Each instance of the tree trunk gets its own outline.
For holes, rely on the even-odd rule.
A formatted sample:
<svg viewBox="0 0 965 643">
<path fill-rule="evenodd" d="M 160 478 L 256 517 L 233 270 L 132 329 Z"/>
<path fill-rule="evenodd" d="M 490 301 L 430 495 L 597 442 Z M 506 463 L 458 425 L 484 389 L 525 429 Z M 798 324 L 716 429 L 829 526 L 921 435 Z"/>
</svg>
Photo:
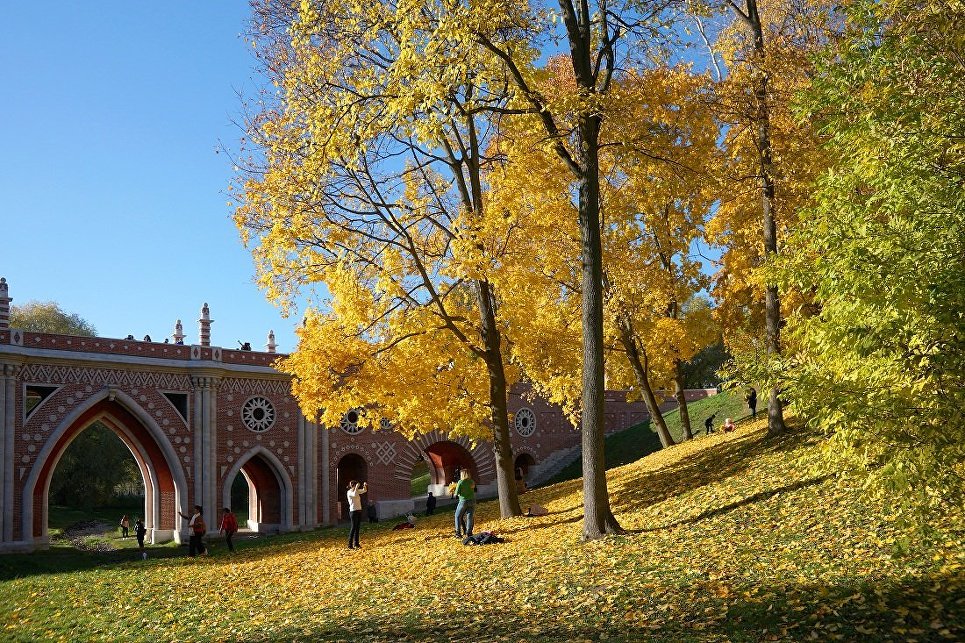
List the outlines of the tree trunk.
<svg viewBox="0 0 965 643">
<path fill-rule="evenodd" d="M 476 281 L 477 301 L 480 313 L 482 338 L 485 348 L 485 360 L 489 376 L 491 417 L 493 436 L 493 444 L 500 514 L 503 518 L 521 515 L 514 473 L 514 461 L 509 428 L 507 394 L 507 387 L 503 362 L 501 355 L 500 335 L 495 319 L 495 313 L 490 285 L 485 281 Z"/>
<path fill-rule="evenodd" d="M 685 393 L 684 382 L 683 362 L 679 359 L 675 361 L 675 372 L 674 383 L 675 387 L 674 394 L 678 404 L 678 411 L 684 440 L 689 440 L 693 438 L 688 406 Z"/>
<path fill-rule="evenodd" d="M 620 341 L 623 346 L 642 392 L 644 400 L 663 448 L 676 444 L 669 431 L 650 382 L 648 372 L 648 366 L 643 362 L 647 360 L 646 353 L 639 350 L 634 339 L 632 322 L 624 317 L 617 320 L 620 333 Z"/>
<path fill-rule="evenodd" d="M 774 216 L 775 191 L 774 168 L 771 144 L 768 99 L 769 78 L 766 69 L 763 29 L 756 0 L 746 0 L 747 13 L 746 18 L 753 33 L 755 54 L 759 65 L 754 90 L 756 109 L 754 120 L 757 148 L 759 156 L 762 193 L 763 237 L 765 257 L 778 255 L 776 224 Z M 779 356 L 781 351 L 780 340 L 781 313 L 778 287 L 774 284 L 767 284 L 765 295 L 765 313 L 766 347 L 769 356 Z M 785 429 L 782 405 L 777 387 L 771 387 L 768 398 L 768 435 L 781 434 Z"/>
<path fill-rule="evenodd" d="M 582 284 L 583 371 L 582 386 L 582 454 L 584 509 L 583 538 L 596 539 L 608 533 L 619 533 L 621 529 L 611 511 L 606 481 L 605 450 L 603 304 L 602 244 L 600 226 L 598 137 L 600 122 L 598 115 L 582 115 L 579 124 L 579 155 L 583 172 L 578 179 L 579 209 L 579 222 L 581 234 Z"/>
</svg>

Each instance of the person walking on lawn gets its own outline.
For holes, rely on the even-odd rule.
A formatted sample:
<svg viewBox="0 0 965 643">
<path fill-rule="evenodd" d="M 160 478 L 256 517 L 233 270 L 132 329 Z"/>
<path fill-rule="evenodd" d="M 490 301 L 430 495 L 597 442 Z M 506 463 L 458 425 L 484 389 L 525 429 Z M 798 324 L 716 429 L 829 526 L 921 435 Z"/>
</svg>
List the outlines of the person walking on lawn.
<svg viewBox="0 0 965 643">
<path fill-rule="evenodd" d="M 236 517 L 228 507 L 223 507 L 223 514 L 220 526 L 220 531 L 224 534 L 226 544 L 230 552 L 234 552 L 232 540 L 233 536 L 238 530 L 238 525 Z"/>
</svg>

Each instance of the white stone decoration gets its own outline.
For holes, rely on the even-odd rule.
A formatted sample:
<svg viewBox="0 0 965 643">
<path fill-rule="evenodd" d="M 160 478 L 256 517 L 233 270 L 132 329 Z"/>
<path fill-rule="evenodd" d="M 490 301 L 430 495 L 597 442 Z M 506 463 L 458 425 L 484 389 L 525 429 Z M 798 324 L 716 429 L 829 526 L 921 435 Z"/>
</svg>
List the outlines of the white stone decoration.
<svg viewBox="0 0 965 643">
<path fill-rule="evenodd" d="M 380 443 L 374 443 L 373 446 L 376 456 L 383 465 L 387 465 L 394 460 L 396 453 L 395 446 L 389 442 L 384 442 Z"/>
<path fill-rule="evenodd" d="M 260 396 L 253 396 L 246 401 L 242 407 L 241 415 L 243 422 L 248 429 L 258 433 L 266 431 L 274 425 L 276 414 L 274 407 L 268 399 Z"/>
<path fill-rule="evenodd" d="M 536 417 L 533 411 L 528 408 L 523 408 L 516 411 L 514 422 L 515 428 L 518 434 L 523 437 L 529 437 L 533 435 L 536 429 Z"/>
<path fill-rule="evenodd" d="M 343 417 L 340 422 L 340 428 L 346 433 L 352 435 L 356 435 L 362 432 L 363 428 L 359 423 L 361 417 L 358 409 L 350 409 Z"/>
</svg>

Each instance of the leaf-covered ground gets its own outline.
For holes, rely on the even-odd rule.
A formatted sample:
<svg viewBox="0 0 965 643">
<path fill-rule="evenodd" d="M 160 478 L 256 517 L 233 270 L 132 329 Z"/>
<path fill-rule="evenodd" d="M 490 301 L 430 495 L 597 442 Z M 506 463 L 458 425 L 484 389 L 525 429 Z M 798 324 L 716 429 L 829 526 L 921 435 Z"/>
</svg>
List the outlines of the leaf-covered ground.
<svg viewBox="0 0 965 643">
<path fill-rule="evenodd" d="M 856 492 L 828 478 L 816 478 L 795 461 L 819 439 L 801 431 L 777 440 L 766 439 L 760 421 L 731 434 L 703 437 L 609 472 L 614 510 L 628 534 L 588 543 L 580 542 L 581 502 L 579 480 L 527 493 L 523 503 L 540 503 L 551 511 L 546 517 L 498 520 L 496 503 L 482 503 L 477 530 L 494 530 L 509 540 L 504 544 L 468 548 L 452 537 L 451 513 L 420 519 L 415 530 L 392 532 L 390 523 L 363 527 L 361 552 L 345 549 L 345 528 L 326 530 L 289 542 L 279 538 L 228 557 L 222 546 L 208 559 L 151 558 L 59 573 L 32 573 L 0 583 L 1 638 L 12 640 L 170 640 L 520 641 L 577 640 L 667 641 L 852 640 L 938 641 L 965 639 L 965 531 L 960 523 L 946 524 L 927 544 L 914 539 L 903 554 L 896 545 L 905 538 L 882 511 L 859 500 Z"/>
</svg>

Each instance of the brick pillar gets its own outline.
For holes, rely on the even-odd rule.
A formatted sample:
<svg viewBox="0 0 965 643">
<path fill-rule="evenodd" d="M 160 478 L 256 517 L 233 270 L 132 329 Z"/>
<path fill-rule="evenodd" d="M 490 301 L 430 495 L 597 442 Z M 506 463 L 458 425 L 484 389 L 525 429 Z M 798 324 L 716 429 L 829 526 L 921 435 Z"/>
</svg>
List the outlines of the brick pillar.
<svg viewBox="0 0 965 643">
<path fill-rule="evenodd" d="M 210 318 L 209 308 L 206 302 L 201 309 L 201 317 L 199 320 L 199 325 L 200 345 L 205 347 L 210 346 L 210 327 L 213 322 Z"/>
<path fill-rule="evenodd" d="M 21 366 L 11 363 L 1 363 L 0 368 L 0 542 L 8 543 L 14 540 L 13 526 L 15 505 L 14 500 L 14 439 L 17 428 L 16 424 L 15 401 L 18 374 Z M 21 524 L 21 531 L 26 532 L 27 526 Z M 25 532 L 22 539 L 28 539 Z"/>
<path fill-rule="evenodd" d="M 0 329 L 5 329 L 9 328 L 10 307 L 10 303 L 12 300 L 8 295 L 8 285 L 6 279 L 0 276 Z"/>
<path fill-rule="evenodd" d="M 275 336 L 273 330 L 270 330 L 268 336 L 266 347 L 266 351 L 269 353 L 275 353 L 277 345 L 275 340 Z"/>
<path fill-rule="evenodd" d="M 219 477 L 216 470 L 217 462 L 217 391 L 220 381 L 217 377 L 200 375 L 191 377 L 194 391 L 194 404 L 193 427 L 194 453 L 193 467 L 194 479 L 194 499 L 191 505 L 198 504 L 203 506 L 205 519 L 209 530 L 213 530 L 217 524 L 216 520 L 220 497 L 218 490 Z"/>
</svg>

